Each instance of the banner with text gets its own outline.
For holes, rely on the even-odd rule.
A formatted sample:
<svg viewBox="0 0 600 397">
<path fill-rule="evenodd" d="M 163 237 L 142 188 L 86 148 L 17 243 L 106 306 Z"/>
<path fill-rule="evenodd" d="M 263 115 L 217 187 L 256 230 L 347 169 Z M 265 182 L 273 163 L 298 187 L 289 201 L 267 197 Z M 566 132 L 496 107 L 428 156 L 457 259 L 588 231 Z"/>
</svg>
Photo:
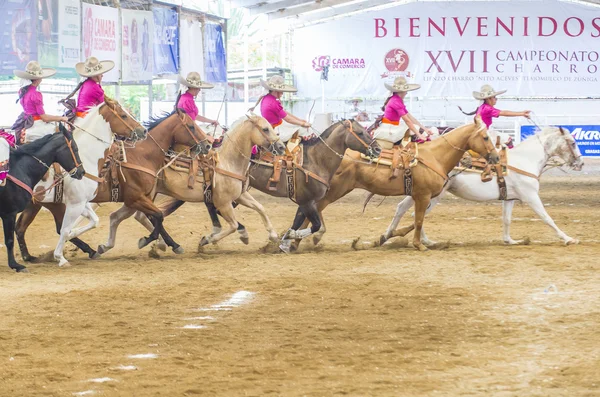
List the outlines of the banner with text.
<svg viewBox="0 0 600 397">
<path fill-rule="evenodd" d="M 58 66 L 62 68 L 67 68 L 72 69 L 76 63 L 80 62 L 81 32 L 81 6 L 79 0 L 58 0 L 59 10 L 58 19 L 59 23 L 58 36 Z M 73 69 L 74 74 L 76 73 Z"/>
<path fill-rule="evenodd" d="M 209 23 L 205 25 L 205 44 L 204 49 L 206 64 L 205 63 L 206 81 L 213 83 L 223 82 L 227 82 L 226 55 L 224 45 L 223 34 L 221 25 Z"/>
<path fill-rule="evenodd" d="M 30 0 L 14 0 L 2 2 L 2 12 L 0 16 L 0 52 L 0 75 L 12 75 L 14 69 L 19 69 L 23 70 L 26 64 L 32 60 L 37 60 L 37 50 L 36 29 L 38 17 L 36 5 L 38 1 Z"/>
<path fill-rule="evenodd" d="M 570 132 L 577 143 L 582 156 L 600 157 L 600 125 L 561 125 L 561 127 L 565 128 Z M 521 140 L 522 140 L 536 133 L 537 127 L 528 125 L 526 126 L 521 126 Z"/>
<path fill-rule="evenodd" d="M 110 82 L 117 82 L 119 78 L 119 72 L 121 68 L 119 61 L 120 44 L 118 38 L 118 12 L 116 8 L 91 5 L 83 3 L 82 11 L 83 13 L 83 46 L 81 60 L 93 56 L 101 60 L 110 60 L 115 62 L 115 68 L 104 75 L 103 81 Z"/>
<path fill-rule="evenodd" d="M 154 6 L 153 10 L 155 30 L 154 31 L 154 75 L 167 74 L 176 74 L 179 69 L 179 19 L 176 10 Z"/>
<path fill-rule="evenodd" d="M 403 75 L 411 82 L 422 84 L 422 88 L 413 94 L 422 97 L 469 97 L 484 84 L 490 84 L 497 90 L 508 89 L 507 95 L 521 97 L 597 96 L 600 77 L 600 8 L 552 0 L 548 1 L 513 1 L 500 5 L 484 2 L 417 2 L 360 14 L 294 31 L 294 65 L 300 95 L 310 97 L 321 96 L 321 80 L 324 68 L 328 68 L 325 90 L 327 97 L 376 96 L 388 95 L 383 83 Z"/>
<path fill-rule="evenodd" d="M 122 21 L 122 82 L 147 82 L 152 80 L 153 72 L 153 63 L 154 17 L 152 11 L 127 10 L 121 9 Z"/>
</svg>

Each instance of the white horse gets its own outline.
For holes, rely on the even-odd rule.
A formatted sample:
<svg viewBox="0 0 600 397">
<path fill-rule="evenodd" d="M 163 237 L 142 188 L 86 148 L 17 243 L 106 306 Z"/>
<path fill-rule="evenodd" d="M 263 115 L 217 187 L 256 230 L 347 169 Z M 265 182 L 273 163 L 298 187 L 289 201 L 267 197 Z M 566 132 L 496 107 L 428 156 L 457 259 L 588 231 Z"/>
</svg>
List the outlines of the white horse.
<svg viewBox="0 0 600 397">
<path fill-rule="evenodd" d="M 65 243 L 87 231 L 97 227 L 99 219 L 89 202 L 96 196 L 98 185 L 99 161 L 104 159 L 105 152 L 114 142 L 113 128 L 119 136 L 125 136 L 135 139 L 145 137 L 145 129 L 140 125 L 118 105 L 114 105 L 115 109 L 104 103 L 90 109 L 84 118 L 76 118 L 74 125 L 73 137 L 79 148 L 79 154 L 86 173 L 86 178 L 76 180 L 67 175 L 64 179 L 62 202 L 66 205 L 66 209 L 58 243 L 54 252 L 54 258 L 59 262 L 59 266 L 66 266 L 68 262 L 63 255 Z M 41 202 L 53 203 L 56 186 L 52 187 L 54 179 L 52 174 L 47 180 L 39 183 L 33 190 L 48 189 Z M 83 227 L 75 228 L 80 216 L 88 219 L 89 223 Z M 109 116 L 106 117 L 101 114 L 101 109 Z"/>
<path fill-rule="evenodd" d="M 505 178 L 507 190 L 507 198 L 503 203 L 503 222 L 504 228 L 503 239 L 506 244 L 518 244 L 522 242 L 513 240 L 510 235 L 510 228 L 512 209 L 516 200 L 527 203 L 542 220 L 551 227 L 566 244 L 577 244 L 579 241 L 570 237 L 557 227 L 553 220 L 546 211 L 539 196 L 539 177 L 551 158 L 559 158 L 574 170 L 580 171 L 583 165 L 581 154 L 574 139 L 566 129 L 559 127 L 545 127 L 508 152 L 508 165 L 512 167 Z M 446 191 L 464 199 L 475 201 L 488 201 L 499 200 L 500 191 L 495 176 L 492 181 L 483 183 L 479 173 L 465 172 L 456 169 L 449 174 L 449 181 L 440 195 L 432 199 L 426 213 L 430 212 L 441 199 Z M 385 234 L 380 237 L 381 244 L 394 236 L 403 236 L 412 230 L 411 226 L 396 230 L 401 218 L 415 204 L 411 197 L 407 197 L 399 203 L 393 219 Z M 436 243 L 428 239 L 422 229 L 422 241 L 424 245 L 432 245 Z"/>
</svg>

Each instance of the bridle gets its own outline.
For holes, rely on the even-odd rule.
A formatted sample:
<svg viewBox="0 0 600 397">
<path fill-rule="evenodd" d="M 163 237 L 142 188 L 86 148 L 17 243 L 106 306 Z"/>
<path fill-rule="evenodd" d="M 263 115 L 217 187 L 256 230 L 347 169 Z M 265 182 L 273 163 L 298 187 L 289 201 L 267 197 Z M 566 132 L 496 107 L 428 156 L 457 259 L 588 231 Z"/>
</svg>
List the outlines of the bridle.
<svg viewBox="0 0 600 397">
<path fill-rule="evenodd" d="M 75 166 L 72 170 L 68 171 L 68 175 L 72 176 L 76 173 L 79 168 L 83 167 L 83 165 L 77 161 L 77 158 L 73 149 L 73 139 L 68 139 L 63 132 L 63 137 L 65 141 L 70 153 Z M 50 166 L 36 156 L 30 154 L 28 154 L 47 169 L 50 169 Z"/>
<path fill-rule="evenodd" d="M 109 102 L 105 100 L 105 103 L 108 108 L 118 120 L 120 120 L 123 124 L 128 129 L 131 134 L 130 138 L 132 139 L 136 136 L 135 132 L 135 128 L 129 125 L 129 123 L 125 121 L 111 105 L 111 102 Z"/>
<path fill-rule="evenodd" d="M 194 141 L 195 142 L 194 146 L 198 149 L 200 149 L 200 144 L 208 140 L 207 136 L 203 132 L 204 136 L 204 139 L 199 139 L 192 131 L 189 127 L 185 119 L 186 114 L 178 112 L 178 119 L 181 123 L 185 129 Z M 161 147 L 154 137 L 150 134 L 147 135 L 165 155 L 165 156 L 169 156 L 168 155 L 167 151 Z M 191 152 L 191 147 L 190 150 Z"/>
<path fill-rule="evenodd" d="M 276 136 L 276 139 L 271 139 L 265 130 L 253 119 L 251 117 L 247 116 L 247 121 L 249 121 L 263 136 L 268 143 L 269 145 L 268 147 L 264 145 L 259 145 L 263 148 L 268 151 L 272 153 L 275 153 L 275 145 L 276 143 L 281 141 L 279 136 Z"/>
<path fill-rule="evenodd" d="M 342 125 L 361 143 L 364 147 L 368 149 L 369 156 L 372 157 L 374 156 L 372 146 L 376 139 L 372 139 L 370 144 L 368 144 L 354 131 L 353 127 L 352 120 L 349 120 L 345 119 L 343 120 L 342 121 Z"/>
<path fill-rule="evenodd" d="M 489 161 L 490 156 L 493 151 L 495 151 L 495 147 L 491 141 L 489 136 L 484 128 L 480 127 L 478 133 L 478 135 L 482 137 L 486 151 L 485 159 Z M 461 152 L 465 153 L 469 151 L 458 147 L 454 145 L 446 139 L 446 134 L 444 134 L 439 136 L 449 145 L 454 149 Z"/>
</svg>

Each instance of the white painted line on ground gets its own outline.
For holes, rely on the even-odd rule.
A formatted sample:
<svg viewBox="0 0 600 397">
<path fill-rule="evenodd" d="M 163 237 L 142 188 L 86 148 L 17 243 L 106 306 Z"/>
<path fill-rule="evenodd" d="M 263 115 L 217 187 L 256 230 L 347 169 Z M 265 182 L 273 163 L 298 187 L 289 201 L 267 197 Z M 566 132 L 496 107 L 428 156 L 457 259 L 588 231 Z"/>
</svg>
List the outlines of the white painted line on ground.
<svg viewBox="0 0 600 397">
<path fill-rule="evenodd" d="M 147 354 L 142 354 L 128 355 L 127 358 L 134 359 L 153 359 L 158 357 L 158 355 L 153 353 L 145 353 Z"/>
<path fill-rule="evenodd" d="M 96 378 L 88 379 L 87 382 L 97 383 L 116 382 L 117 380 L 107 377 L 104 377 L 100 378 Z"/>
<path fill-rule="evenodd" d="M 182 327 L 180 328 L 185 329 L 202 329 L 206 328 L 206 326 L 193 324 L 189 324 Z"/>
<path fill-rule="evenodd" d="M 95 390 L 87 390 L 85 391 L 72 393 L 72 395 L 77 396 L 85 396 L 97 394 Z"/>
<path fill-rule="evenodd" d="M 189 321 L 204 320 L 211 321 L 215 321 L 215 318 L 211 316 L 201 316 L 197 317 L 191 317 L 185 318 L 182 320 Z"/>
<path fill-rule="evenodd" d="M 239 291 L 234 293 L 231 298 L 217 305 L 213 305 L 212 308 L 220 308 L 233 307 L 237 307 L 248 302 L 253 298 L 254 294 L 253 292 L 245 291 Z"/>
<path fill-rule="evenodd" d="M 137 370 L 137 367 L 132 365 L 126 365 L 128 366 L 123 365 L 119 365 L 119 366 L 111 368 L 112 370 L 129 371 Z"/>
</svg>

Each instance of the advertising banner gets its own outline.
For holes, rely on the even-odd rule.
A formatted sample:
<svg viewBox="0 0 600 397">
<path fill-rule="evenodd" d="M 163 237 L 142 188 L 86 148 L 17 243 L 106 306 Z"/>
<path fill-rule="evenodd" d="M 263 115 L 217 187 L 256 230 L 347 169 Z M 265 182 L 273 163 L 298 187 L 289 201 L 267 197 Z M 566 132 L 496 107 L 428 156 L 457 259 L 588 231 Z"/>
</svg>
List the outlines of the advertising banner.
<svg viewBox="0 0 600 397">
<path fill-rule="evenodd" d="M 59 25 L 58 32 L 58 67 L 73 69 L 76 63 L 80 62 L 81 56 L 80 52 L 81 42 L 81 5 L 79 0 L 58 0 L 58 21 Z"/>
<path fill-rule="evenodd" d="M 39 9 L 37 33 L 38 51 L 38 62 L 45 67 L 58 68 L 58 14 L 59 2 L 50 0 L 38 0 Z"/>
<path fill-rule="evenodd" d="M 152 12 L 148 11 L 131 10 L 121 9 L 122 21 L 122 82 L 147 82 L 152 80 L 153 72 L 153 63 L 154 16 Z"/>
<path fill-rule="evenodd" d="M 203 79 L 208 81 L 203 73 L 204 69 L 203 50 L 203 45 L 202 26 L 198 20 L 191 18 L 182 18 L 181 21 L 180 51 L 181 69 L 181 73 L 184 77 L 190 72 L 195 71 L 201 74 Z"/>
<path fill-rule="evenodd" d="M 14 69 L 23 69 L 30 60 L 37 60 L 37 22 L 38 18 L 36 5 L 38 1 L 30 0 L 10 0 L 2 2 L 2 11 L 0 15 L 0 52 L 0 75 L 12 75 Z"/>
<path fill-rule="evenodd" d="M 104 75 L 103 81 L 108 82 L 117 82 L 119 78 L 119 72 L 121 68 L 119 61 L 120 44 L 118 30 L 118 12 L 116 8 L 91 5 L 84 3 L 82 7 L 83 17 L 83 36 L 82 61 L 89 56 L 94 56 L 100 60 L 110 60 L 115 62 L 115 68 L 108 73 Z"/>
<path fill-rule="evenodd" d="M 154 25 L 154 75 L 171 74 L 176 74 L 179 69 L 179 19 L 176 11 L 172 9 L 160 7 L 153 7 Z"/>
<path fill-rule="evenodd" d="M 410 94 L 425 97 L 469 97 L 484 84 L 490 84 L 497 90 L 508 90 L 507 96 L 524 97 L 597 96 L 600 76 L 600 9 L 569 2 L 549 1 L 513 1 L 500 4 L 476 1 L 416 2 L 360 14 L 294 30 L 294 64 L 300 96 L 315 97 L 321 94 L 321 72 L 328 67 L 328 81 L 324 83 L 327 97 L 347 97 L 356 96 L 371 97 L 388 95 L 383 83 L 404 75 L 410 82 L 421 84 L 421 89 Z"/>
<path fill-rule="evenodd" d="M 204 50 L 206 63 L 205 66 L 206 81 L 213 83 L 223 82 L 227 82 L 226 59 L 226 55 L 224 45 L 222 28 L 221 25 L 209 23 L 205 25 L 205 43 Z"/>
<path fill-rule="evenodd" d="M 600 157 L 600 125 L 561 125 L 561 127 L 565 128 L 569 131 L 576 141 L 582 156 Z M 521 140 L 522 140 L 534 134 L 536 130 L 535 126 L 526 125 L 528 126 L 521 126 Z"/>
</svg>

